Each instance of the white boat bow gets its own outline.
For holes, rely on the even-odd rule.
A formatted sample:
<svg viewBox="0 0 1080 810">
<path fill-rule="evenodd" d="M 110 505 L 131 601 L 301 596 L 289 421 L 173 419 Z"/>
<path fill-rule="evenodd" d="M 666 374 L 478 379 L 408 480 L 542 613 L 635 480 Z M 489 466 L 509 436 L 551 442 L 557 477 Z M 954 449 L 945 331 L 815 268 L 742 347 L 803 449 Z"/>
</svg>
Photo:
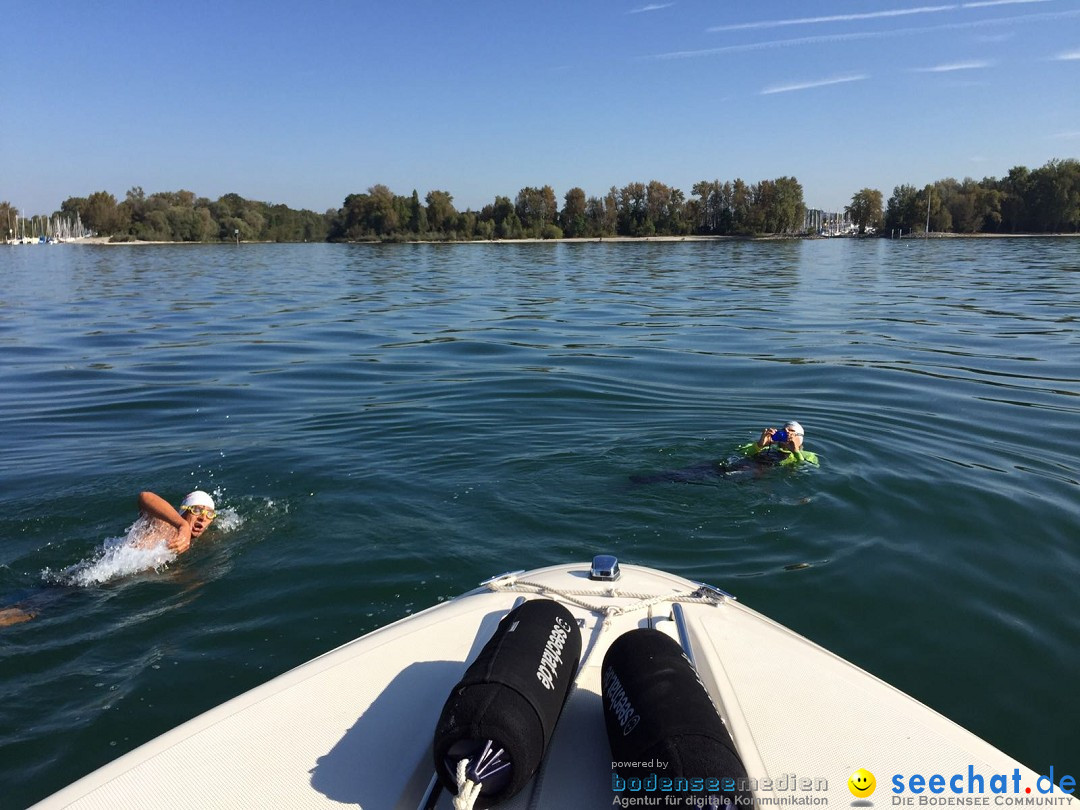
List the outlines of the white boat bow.
<svg viewBox="0 0 1080 810">
<path fill-rule="evenodd" d="M 543 596 L 564 604 L 578 621 L 582 636 L 581 664 L 540 770 L 523 791 L 499 808 L 607 808 L 624 799 L 644 807 L 650 791 L 614 793 L 613 764 L 604 723 L 600 673 L 605 654 L 615 638 L 637 627 L 655 627 L 679 642 L 692 662 L 739 750 L 756 804 L 786 806 L 852 806 L 848 777 L 859 768 L 876 774 L 877 793 L 855 805 L 938 804 L 1005 804 L 1025 805 L 1025 799 L 1043 798 L 1071 806 L 1073 799 L 1058 790 L 1044 798 L 1037 783 L 1039 775 L 928 707 L 717 590 L 662 571 L 624 564 L 618 580 L 590 580 L 590 564 L 556 566 L 494 578 L 475 590 L 356 639 L 215 708 L 127 754 L 43 801 L 36 807 L 117 810 L 124 808 L 338 808 L 344 805 L 376 810 L 452 807 L 448 791 L 429 799 L 433 783 L 433 731 L 447 696 L 503 618 L 521 600 Z M 911 776 L 942 776 L 944 790 L 912 791 Z M 1007 777 L 1008 793 L 991 792 L 994 776 Z M 905 790 L 895 792 L 897 774 Z"/>
</svg>

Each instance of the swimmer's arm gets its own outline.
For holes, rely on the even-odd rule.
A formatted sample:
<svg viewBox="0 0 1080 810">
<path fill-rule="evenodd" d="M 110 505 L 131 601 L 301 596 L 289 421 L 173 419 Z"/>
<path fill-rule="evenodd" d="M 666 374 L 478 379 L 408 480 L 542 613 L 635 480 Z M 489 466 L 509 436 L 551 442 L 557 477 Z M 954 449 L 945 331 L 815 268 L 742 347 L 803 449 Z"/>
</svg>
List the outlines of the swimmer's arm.
<svg viewBox="0 0 1080 810">
<path fill-rule="evenodd" d="M 178 529 L 186 522 L 175 508 L 161 497 L 152 492 L 144 491 L 138 495 L 138 507 L 141 512 L 149 516 L 166 522 Z"/>
<path fill-rule="evenodd" d="M 167 542 L 167 546 L 176 553 L 182 553 L 190 547 L 191 535 L 191 526 L 176 510 L 173 506 L 156 494 L 145 490 L 138 495 L 138 508 L 144 515 L 164 521 L 176 528 L 176 535 Z"/>
<path fill-rule="evenodd" d="M 765 428 L 756 444 L 756 445 L 759 450 L 773 443 L 772 437 L 776 430 L 775 428 Z"/>
</svg>

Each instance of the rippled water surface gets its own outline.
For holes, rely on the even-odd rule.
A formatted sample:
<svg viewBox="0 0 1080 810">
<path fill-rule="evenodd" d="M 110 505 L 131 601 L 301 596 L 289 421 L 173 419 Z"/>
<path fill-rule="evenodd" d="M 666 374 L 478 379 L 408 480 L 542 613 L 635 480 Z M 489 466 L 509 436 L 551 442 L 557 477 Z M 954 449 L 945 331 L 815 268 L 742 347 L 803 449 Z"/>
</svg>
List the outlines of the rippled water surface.
<svg viewBox="0 0 1080 810">
<path fill-rule="evenodd" d="M 36 618 L 0 630 L 0 804 L 23 807 L 197 713 L 364 632 L 470 588 L 487 574 L 589 558 L 602 550 L 716 585 L 919 698 L 1039 771 L 1080 772 L 1077 677 L 1080 666 L 1080 453 L 1080 239 L 377 246 L 0 247 L 0 608 L 18 605 Z M 181 560 L 131 558 L 121 542 L 135 519 L 135 495 L 149 488 L 174 501 L 195 487 L 214 491 L 223 516 Z M 634 487 L 628 477 L 723 458 L 765 426 L 799 419 L 821 467 Z"/>
</svg>

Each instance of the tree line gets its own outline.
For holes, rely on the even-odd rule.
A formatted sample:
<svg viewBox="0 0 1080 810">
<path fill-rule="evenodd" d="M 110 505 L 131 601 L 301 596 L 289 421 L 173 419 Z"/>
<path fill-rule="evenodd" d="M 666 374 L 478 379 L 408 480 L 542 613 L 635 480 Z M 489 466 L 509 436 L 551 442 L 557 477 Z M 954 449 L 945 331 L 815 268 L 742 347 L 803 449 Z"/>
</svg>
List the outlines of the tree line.
<svg viewBox="0 0 1080 810">
<path fill-rule="evenodd" d="M 611 187 L 605 195 L 589 197 L 579 186 L 569 190 L 560 202 L 551 186 L 522 188 L 513 199 L 501 195 L 478 211 L 458 211 L 448 190 L 397 195 L 384 185 L 374 185 L 362 194 L 349 194 L 340 208 L 320 213 L 246 199 L 231 193 L 212 201 L 188 191 L 145 193 L 141 187 L 131 188 L 121 202 L 105 190 L 65 200 L 57 214 L 79 218 L 91 230 L 118 240 L 201 242 L 230 241 L 380 241 L 590 238 L 700 235 L 735 236 L 806 233 L 807 221 L 802 185 L 792 176 L 757 182 L 704 180 L 694 184 L 689 199 L 681 190 L 656 180 Z M 1004 179 L 943 179 L 919 189 L 911 185 L 898 185 L 887 202 L 877 189 L 864 188 L 855 194 L 844 212 L 863 232 L 923 232 L 927 227 L 934 232 L 979 233 L 1080 232 L 1080 160 L 1052 160 L 1036 170 L 1015 166 Z M 8 202 L 0 203 L 0 220 L 18 213 Z"/>
<path fill-rule="evenodd" d="M 603 196 L 589 196 L 578 186 L 565 193 L 561 207 L 551 186 L 521 188 L 514 199 L 500 195 L 479 211 L 456 211 L 451 193 L 439 190 L 429 192 L 422 201 L 415 190 L 410 196 L 397 195 L 384 185 L 374 185 L 366 193 L 348 195 L 342 207 L 330 217 L 328 235 L 329 241 L 409 241 L 421 239 L 456 240 L 594 238 L 620 236 L 639 237 L 701 234 L 718 235 L 797 234 L 803 231 L 806 210 L 802 187 L 795 178 L 787 177 L 750 184 L 738 179 L 732 182 L 704 181 L 693 185 L 694 198 L 688 199 L 682 191 L 656 180 L 613 187 Z"/>
<path fill-rule="evenodd" d="M 1056 159 L 1033 171 L 1021 166 L 1012 168 L 1005 178 L 965 179 L 961 182 L 951 177 L 920 188 L 905 184 L 895 187 L 888 201 L 884 202 L 880 191 L 866 188 L 856 193 L 845 211 L 860 229 L 873 228 L 887 235 L 897 232 L 924 232 L 969 234 L 986 233 L 1063 233 L 1080 231 L 1080 161 L 1073 159 Z"/>
<path fill-rule="evenodd" d="M 448 241 L 567 237 L 598 238 L 615 236 L 801 234 L 806 214 L 802 187 L 795 178 L 785 177 L 751 184 L 741 181 L 703 181 L 693 186 L 694 197 L 688 200 L 681 190 L 655 180 L 612 187 L 603 197 L 588 196 L 577 186 L 565 194 L 561 207 L 551 186 L 522 188 L 513 199 L 500 195 L 479 211 L 458 211 L 448 190 L 431 190 L 422 200 L 415 189 L 410 195 L 397 195 L 384 185 L 371 186 L 366 193 L 349 195 L 341 208 L 319 213 L 245 199 L 237 194 L 226 194 L 214 202 L 187 190 L 146 194 L 140 186 L 130 189 L 122 202 L 106 191 L 66 199 L 57 214 L 76 216 L 93 232 L 120 240 L 197 242 L 241 241 Z M 0 203 L 0 211 L 10 218 L 18 212 L 7 203 Z"/>
<path fill-rule="evenodd" d="M 247 200 L 237 194 L 227 194 L 214 201 L 195 195 L 192 191 L 160 192 L 147 195 L 140 186 L 128 190 L 124 200 L 118 203 L 113 195 L 104 191 L 95 192 L 88 197 L 70 197 L 62 203 L 60 213 L 73 216 L 78 214 L 85 225 L 100 235 L 112 236 L 115 241 L 134 240 L 192 242 L 232 241 L 237 238 L 244 241 L 271 241 L 286 242 L 325 241 L 327 234 L 327 215 L 305 210 L 296 210 L 284 205 Z"/>
</svg>

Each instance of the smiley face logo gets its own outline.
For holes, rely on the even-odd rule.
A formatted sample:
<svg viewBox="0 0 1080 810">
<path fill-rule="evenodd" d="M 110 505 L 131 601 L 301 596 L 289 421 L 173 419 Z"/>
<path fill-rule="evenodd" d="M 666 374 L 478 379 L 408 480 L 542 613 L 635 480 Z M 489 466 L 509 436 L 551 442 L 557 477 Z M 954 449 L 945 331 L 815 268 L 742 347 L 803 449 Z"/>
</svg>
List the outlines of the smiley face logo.
<svg viewBox="0 0 1080 810">
<path fill-rule="evenodd" d="M 871 796 L 874 792 L 876 787 L 876 781 L 874 775 L 864 768 L 859 768 L 849 777 L 848 784 L 849 789 L 853 796 L 860 799 L 867 798 Z"/>
</svg>

